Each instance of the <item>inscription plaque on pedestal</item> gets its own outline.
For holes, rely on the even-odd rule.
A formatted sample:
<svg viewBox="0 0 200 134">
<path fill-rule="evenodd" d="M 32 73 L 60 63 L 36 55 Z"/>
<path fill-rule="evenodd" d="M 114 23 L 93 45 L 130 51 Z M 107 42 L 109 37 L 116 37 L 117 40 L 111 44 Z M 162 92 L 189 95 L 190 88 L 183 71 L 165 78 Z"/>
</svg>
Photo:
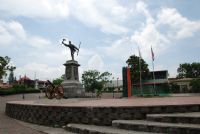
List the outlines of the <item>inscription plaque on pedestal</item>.
<svg viewBox="0 0 200 134">
<path fill-rule="evenodd" d="M 64 96 L 67 98 L 80 97 L 84 97 L 85 93 L 85 91 L 82 85 L 79 81 L 78 68 L 78 66 L 80 66 L 77 61 L 71 60 L 69 61 L 68 61 L 63 65 L 66 67 L 65 72 L 65 79 L 62 83 L 62 84 L 64 88 Z"/>
</svg>

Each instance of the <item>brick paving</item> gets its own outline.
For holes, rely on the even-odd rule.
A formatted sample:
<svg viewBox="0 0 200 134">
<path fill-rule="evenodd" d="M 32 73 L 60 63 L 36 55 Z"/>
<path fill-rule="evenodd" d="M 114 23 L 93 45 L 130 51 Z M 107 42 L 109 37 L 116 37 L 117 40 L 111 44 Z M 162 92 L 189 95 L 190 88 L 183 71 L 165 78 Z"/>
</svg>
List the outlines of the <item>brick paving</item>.
<svg viewBox="0 0 200 134">
<path fill-rule="evenodd" d="M 78 107 L 82 106 L 91 107 L 89 106 L 96 107 L 108 107 L 112 106 L 113 107 L 140 106 L 156 106 L 175 105 L 181 105 L 196 104 L 200 104 L 200 96 L 188 96 L 186 97 L 162 97 L 146 98 L 134 97 L 130 98 L 116 99 L 105 99 L 87 98 L 83 98 L 77 99 L 79 98 L 71 99 L 64 99 L 58 100 L 54 99 L 50 100 L 46 99 L 35 100 L 27 101 L 13 101 L 12 103 L 26 104 L 35 105 L 40 105 L 59 106 L 78 106 Z"/>
<path fill-rule="evenodd" d="M 53 99 L 54 100 L 43 99 L 42 94 L 26 94 L 25 97 L 25 102 L 22 98 L 22 95 L 14 95 L 2 97 L 0 95 L 0 134 L 43 134 L 43 133 L 30 128 L 23 125 L 17 121 L 13 119 L 6 116 L 5 113 L 5 106 L 7 101 L 19 101 L 16 103 L 20 103 L 38 105 L 63 106 L 89 106 L 96 107 L 94 106 L 103 107 L 108 107 L 113 106 L 111 107 L 136 106 L 156 106 L 160 105 L 162 106 L 169 105 L 173 105 L 194 104 L 200 104 L 200 96 L 194 96 L 168 97 L 164 97 L 144 98 L 137 98 L 137 97 L 118 99 L 110 99 L 108 98 L 112 98 L 112 94 L 108 94 L 104 95 L 107 97 L 101 99 L 91 98 L 77 99 L 79 98 L 73 99 L 63 99 L 59 100 Z M 118 96 L 120 96 L 119 93 Z"/>
<path fill-rule="evenodd" d="M 11 101 L 22 100 L 22 95 L 12 95 L 10 96 L 3 96 L 5 97 L 0 96 L 0 134 L 43 134 L 45 133 L 41 132 L 35 130 L 28 127 L 26 127 L 21 124 L 17 121 L 5 115 L 5 106 L 7 101 Z M 38 99 L 39 94 L 29 94 L 24 96 L 26 97 L 25 99 L 29 100 Z"/>
</svg>

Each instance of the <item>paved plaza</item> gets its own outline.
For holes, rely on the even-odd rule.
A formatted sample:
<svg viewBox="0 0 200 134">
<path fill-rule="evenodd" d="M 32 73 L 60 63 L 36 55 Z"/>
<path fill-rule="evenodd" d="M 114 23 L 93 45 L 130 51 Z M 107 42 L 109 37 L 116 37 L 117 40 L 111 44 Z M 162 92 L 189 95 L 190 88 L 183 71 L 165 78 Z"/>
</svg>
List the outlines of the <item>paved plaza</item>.
<svg viewBox="0 0 200 134">
<path fill-rule="evenodd" d="M 5 97 L 0 96 L 0 134 L 45 134 L 42 132 L 40 132 L 36 130 L 32 129 L 21 124 L 16 120 L 9 117 L 5 115 L 5 110 L 6 102 L 8 101 L 23 100 L 22 97 L 22 95 L 13 95 L 9 96 L 3 96 Z M 29 100 L 38 99 L 39 95 L 40 94 L 28 94 L 30 95 L 25 95 L 26 99 Z"/>
<path fill-rule="evenodd" d="M 175 105 L 183 105 L 196 104 L 200 104 L 200 96 L 184 96 L 176 97 L 178 96 L 175 96 L 171 97 L 159 97 L 143 98 L 139 97 L 123 98 L 120 99 L 120 98 L 113 99 L 109 98 L 104 99 L 104 98 L 82 98 L 62 99 L 61 100 L 51 99 L 53 100 L 45 99 L 30 100 L 24 101 L 12 101 L 11 103 L 23 104 L 30 105 L 39 105 L 58 106 L 74 106 L 81 107 L 79 106 L 94 107 L 111 107 L 109 106 L 116 107 L 136 106 L 156 106 Z"/>
<path fill-rule="evenodd" d="M 43 93 L 38 93 L 40 94 L 26 94 L 25 96 L 25 100 L 23 100 L 23 96 L 21 94 L 17 95 L 4 96 L 3 98 L 1 95 L 0 102 L 0 134 L 41 134 L 45 133 L 54 134 L 63 134 L 65 133 L 70 134 L 70 132 L 67 132 L 61 128 L 57 128 L 41 126 L 16 120 L 9 117 L 5 115 L 5 111 L 6 101 L 10 101 L 18 103 L 36 105 L 41 105 L 62 106 L 89 106 L 96 107 L 94 106 L 103 107 L 107 107 L 111 106 L 116 107 L 137 106 L 160 106 L 168 105 L 195 104 L 200 104 L 200 97 L 198 94 L 197 96 L 186 94 L 179 95 L 175 95 L 172 97 L 164 97 L 144 98 L 134 97 L 127 99 L 129 98 L 124 98 L 120 99 L 120 94 L 116 94 L 116 99 L 112 99 L 112 94 L 104 94 L 102 99 L 97 98 L 67 99 L 55 100 L 57 99 L 49 100 L 45 98 Z"/>
<path fill-rule="evenodd" d="M 73 134 L 61 128 L 55 128 L 43 126 L 41 126 L 34 124 L 24 122 L 16 120 L 5 115 L 5 112 L 6 102 L 11 101 L 34 101 L 47 101 L 45 102 L 52 101 L 52 100 L 44 99 L 44 93 L 39 93 L 35 94 L 25 94 L 25 99 L 23 99 L 23 95 L 21 94 L 17 95 L 1 96 L 0 97 L 0 134 Z M 113 96 L 109 94 L 104 94 L 103 97 L 106 98 L 110 98 Z M 116 92 L 115 97 L 119 98 L 121 94 L 117 94 Z M 57 100 L 53 100 L 53 101 L 57 102 Z M 73 99 L 71 100 L 75 100 L 77 99 Z"/>
</svg>

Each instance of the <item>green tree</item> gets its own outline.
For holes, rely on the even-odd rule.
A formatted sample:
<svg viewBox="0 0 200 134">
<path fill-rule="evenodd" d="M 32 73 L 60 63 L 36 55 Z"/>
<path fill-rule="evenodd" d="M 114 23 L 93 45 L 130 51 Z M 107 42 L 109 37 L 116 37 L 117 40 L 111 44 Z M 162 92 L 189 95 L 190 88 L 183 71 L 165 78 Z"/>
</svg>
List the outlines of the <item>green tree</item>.
<svg viewBox="0 0 200 134">
<path fill-rule="evenodd" d="M 97 90 L 97 92 L 101 92 L 103 90 L 105 83 L 107 83 L 108 82 L 111 75 L 111 73 L 107 72 L 100 73 L 99 71 L 95 70 L 87 70 L 89 71 L 84 71 L 84 73 L 82 75 L 82 81 L 86 90 L 86 91 L 91 92 L 95 92 L 93 91 Z"/>
<path fill-rule="evenodd" d="M 8 77 L 9 84 L 15 83 L 13 82 L 15 81 L 14 74 L 14 70 L 17 68 L 15 66 L 12 66 L 8 67 L 9 72 L 10 70 L 9 79 Z"/>
<path fill-rule="evenodd" d="M 178 73 L 177 78 L 200 78 L 200 63 L 195 62 L 191 64 L 189 63 L 180 64 L 177 70 Z"/>
<path fill-rule="evenodd" d="M 200 79 L 193 79 L 190 83 L 191 88 L 191 92 L 198 93 L 200 92 Z"/>
<path fill-rule="evenodd" d="M 60 85 L 64 80 L 64 75 L 63 75 L 59 78 L 55 78 L 57 79 L 53 80 L 53 84 L 56 85 Z"/>
<path fill-rule="evenodd" d="M 131 68 L 131 77 L 132 83 L 138 83 L 140 79 L 140 72 L 139 61 L 141 64 L 142 80 L 147 79 L 150 77 L 148 66 L 148 65 L 143 59 L 139 59 L 141 58 L 135 55 L 131 55 L 133 56 L 130 56 L 128 60 L 126 62 Z"/>
<path fill-rule="evenodd" d="M 8 70 L 9 66 L 8 65 L 10 61 L 10 58 L 7 56 L 4 57 L 0 56 L 0 80 L 4 77 L 2 76 L 6 76 L 7 75 L 6 71 Z"/>
</svg>

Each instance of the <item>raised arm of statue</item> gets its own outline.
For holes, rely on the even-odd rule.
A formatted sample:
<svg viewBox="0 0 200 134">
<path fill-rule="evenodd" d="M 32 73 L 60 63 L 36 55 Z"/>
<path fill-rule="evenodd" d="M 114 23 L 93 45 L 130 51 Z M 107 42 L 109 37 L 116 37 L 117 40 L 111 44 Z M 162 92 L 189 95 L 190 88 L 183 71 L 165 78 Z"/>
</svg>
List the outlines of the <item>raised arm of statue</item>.
<svg viewBox="0 0 200 134">
<path fill-rule="evenodd" d="M 70 42 L 72 41 L 69 41 L 69 44 L 67 44 L 65 43 L 65 39 L 63 39 L 62 44 L 66 46 L 67 48 L 68 46 L 71 52 L 71 56 L 73 61 L 74 59 L 74 54 L 77 50 L 77 54 L 78 54 L 79 48 L 78 48 L 74 45 Z"/>
<path fill-rule="evenodd" d="M 66 47 L 70 47 L 68 46 L 70 45 L 65 43 L 65 39 L 63 39 L 62 44 L 66 46 Z"/>
</svg>

